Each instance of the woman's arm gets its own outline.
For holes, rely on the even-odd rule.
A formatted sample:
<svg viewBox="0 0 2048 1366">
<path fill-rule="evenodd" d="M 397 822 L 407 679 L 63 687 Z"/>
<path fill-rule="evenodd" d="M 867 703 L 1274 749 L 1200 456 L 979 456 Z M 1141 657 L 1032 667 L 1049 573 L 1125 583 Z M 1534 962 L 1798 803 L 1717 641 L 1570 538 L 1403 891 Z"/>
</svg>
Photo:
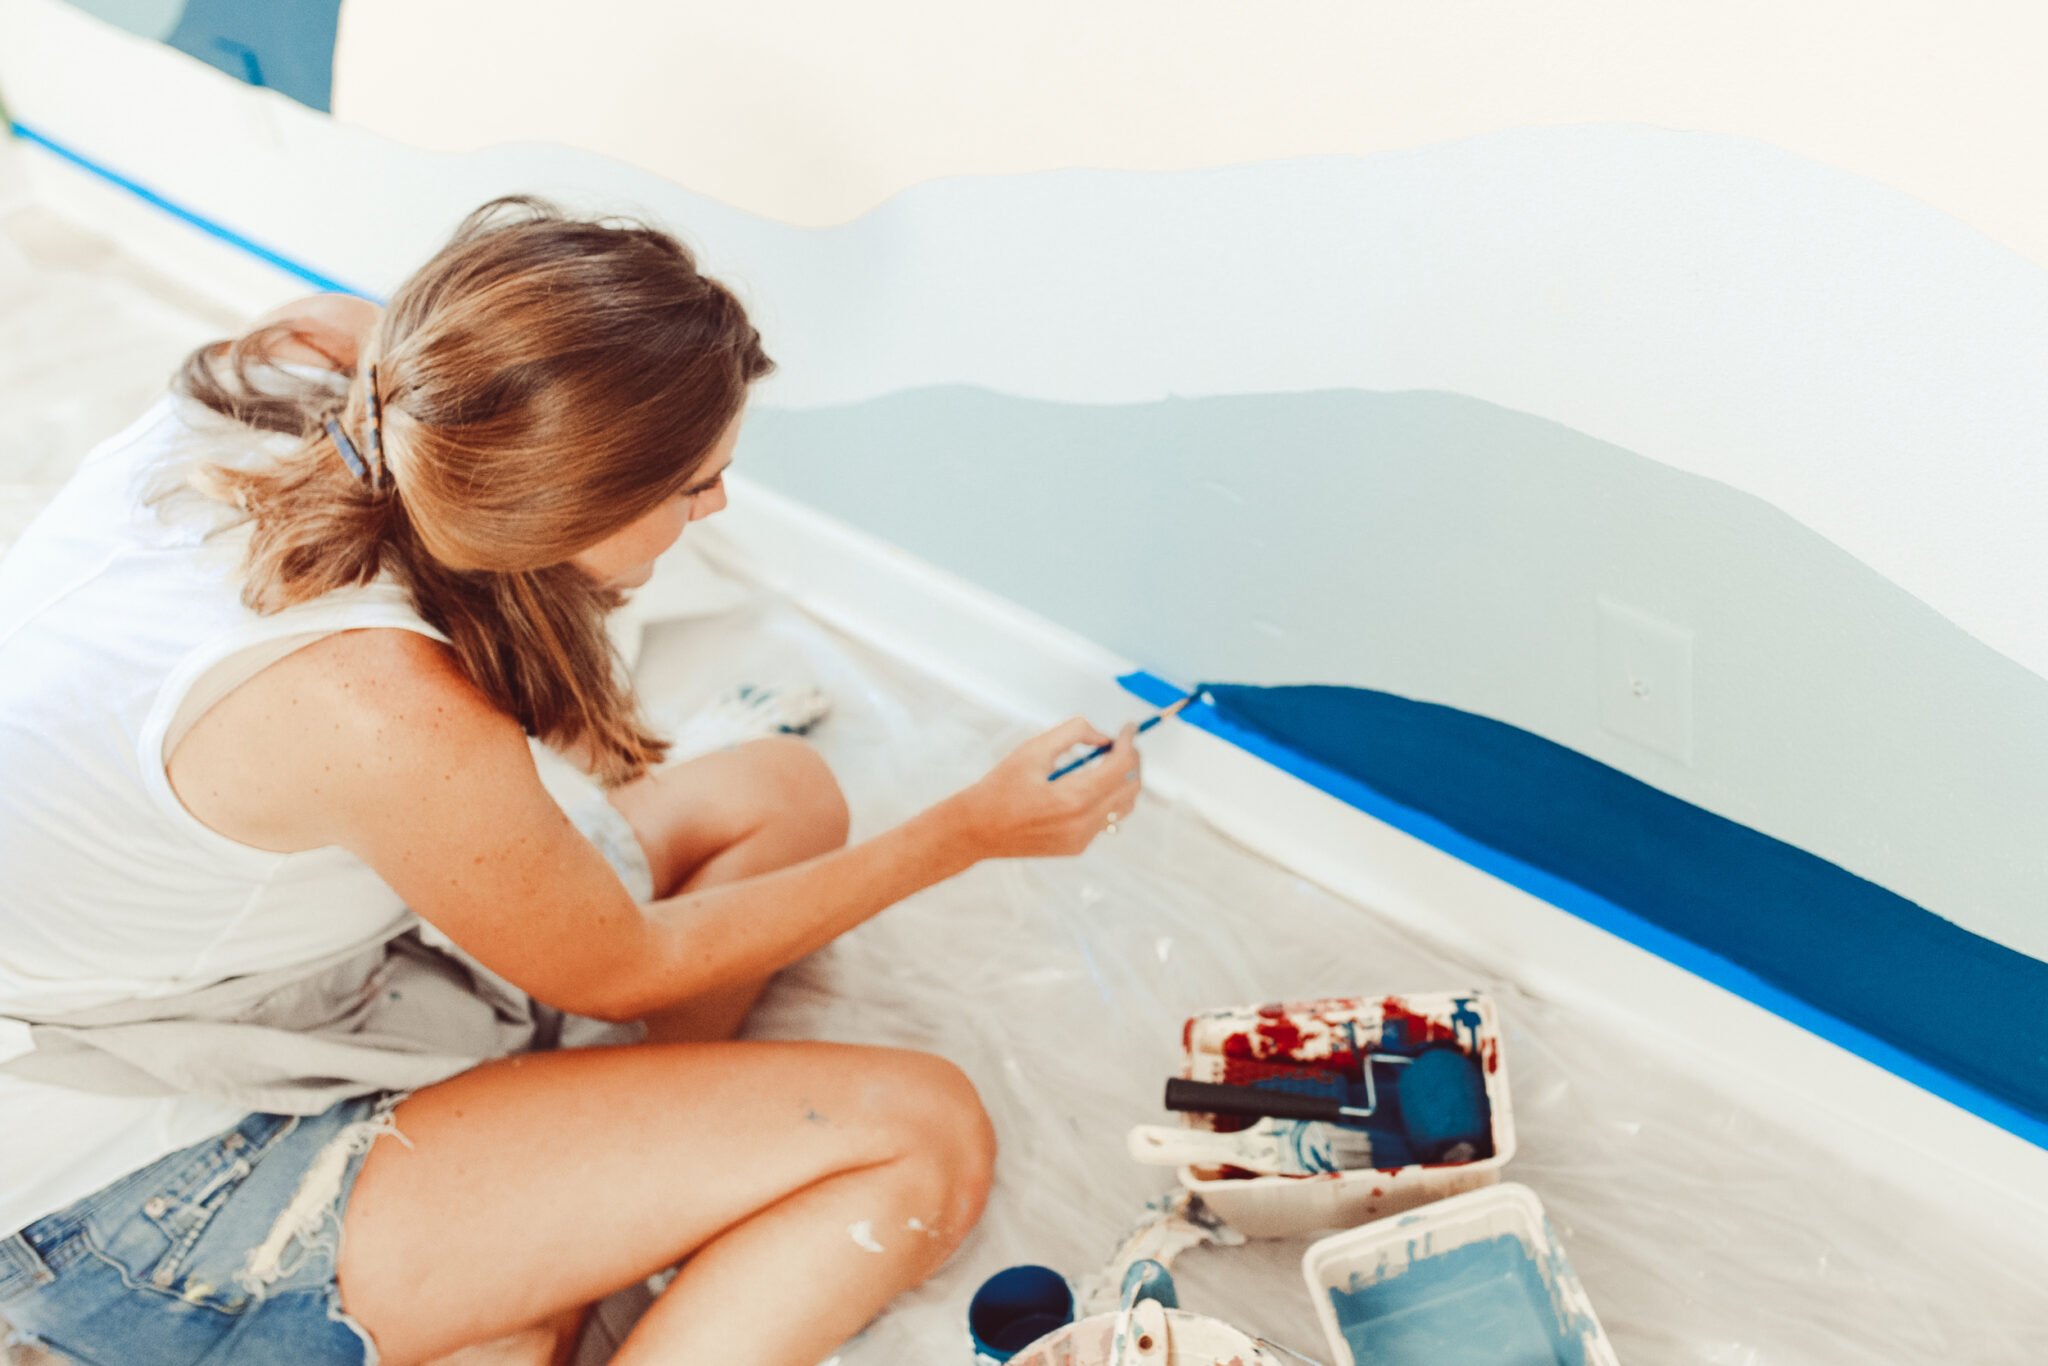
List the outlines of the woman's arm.
<svg viewBox="0 0 2048 1366">
<path fill-rule="evenodd" d="M 1131 800 L 1138 771 L 1132 731 L 1128 728 L 1104 758 L 1055 785 L 1046 781 L 1061 756 L 1076 745 L 1105 743 L 1108 738 L 1077 718 L 1024 744 L 980 781 L 876 837 L 786 869 L 657 902 L 650 909 L 656 947 L 645 972 L 634 977 L 617 1018 L 637 1018 L 731 981 L 760 980 L 798 960 L 892 904 L 988 858 L 1078 854 L 1105 829 L 1108 810 Z"/>
<path fill-rule="evenodd" d="M 326 638 L 266 669 L 203 716 L 171 758 L 171 782 L 192 813 L 228 837 L 276 851 L 340 845 L 363 857 L 413 909 L 490 967 L 543 1001 L 580 1014 L 627 1020 L 787 966 L 896 901 L 988 857 L 1077 852 L 1105 827 L 1104 813 L 1128 799 L 1137 764 L 1127 735 L 1119 751 L 1055 785 L 1044 780 L 1058 753 L 1102 737 L 1076 721 L 1021 748 L 986 778 L 884 835 L 780 872 L 640 907 L 540 784 L 524 734 L 464 679 L 442 646 L 410 632 L 372 629 Z"/>
</svg>

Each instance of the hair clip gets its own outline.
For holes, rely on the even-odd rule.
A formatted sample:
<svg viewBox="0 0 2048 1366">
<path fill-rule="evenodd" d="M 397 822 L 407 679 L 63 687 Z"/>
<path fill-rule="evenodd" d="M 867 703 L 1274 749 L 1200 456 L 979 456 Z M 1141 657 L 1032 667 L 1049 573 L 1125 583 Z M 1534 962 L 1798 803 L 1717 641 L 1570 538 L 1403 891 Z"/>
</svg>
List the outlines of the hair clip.
<svg viewBox="0 0 2048 1366">
<path fill-rule="evenodd" d="M 376 363 L 372 363 L 367 369 L 366 380 L 366 403 L 369 461 L 371 468 L 370 481 L 374 484 L 380 481 L 386 471 L 381 442 L 381 403 L 378 395 Z"/>
<path fill-rule="evenodd" d="M 355 446 L 335 419 L 331 417 L 325 420 L 324 427 L 350 470 L 359 480 L 370 481 L 370 471 Z"/>
</svg>

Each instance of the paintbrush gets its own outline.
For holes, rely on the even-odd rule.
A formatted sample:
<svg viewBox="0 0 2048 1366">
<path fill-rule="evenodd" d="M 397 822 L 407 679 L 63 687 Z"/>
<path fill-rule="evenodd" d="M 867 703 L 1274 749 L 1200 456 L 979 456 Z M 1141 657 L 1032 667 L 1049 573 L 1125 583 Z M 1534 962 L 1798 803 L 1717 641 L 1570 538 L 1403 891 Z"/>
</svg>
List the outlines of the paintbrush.
<svg viewBox="0 0 2048 1366">
<path fill-rule="evenodd" d="M 1262 1175 L 1311 1176 L 1374 1165 L 1372 1135 L 1326 1123 L 1266 1118 L 1246 1129 L 1225 1133 L 1170 1126 L 1144 1125 L 1132 1127 L 1127 1136 L 1127 1150 L 1135 1160 L 1150 1165 L 1213 1167 L 1230 1166 Z"/>
<path fill-rule="evenodd" d="M 1103 744 L 1057 768 L 1048 775 L 1047 781 L 1056 781 L 1110 752 L 1113 744 Z M 1138 726 L 1136 734 L 1143 734 L 1167 719 L 1178 714 L 1202 695 L 1198 690 L 1178 700 L 1154 715 Z"/>
</svg>

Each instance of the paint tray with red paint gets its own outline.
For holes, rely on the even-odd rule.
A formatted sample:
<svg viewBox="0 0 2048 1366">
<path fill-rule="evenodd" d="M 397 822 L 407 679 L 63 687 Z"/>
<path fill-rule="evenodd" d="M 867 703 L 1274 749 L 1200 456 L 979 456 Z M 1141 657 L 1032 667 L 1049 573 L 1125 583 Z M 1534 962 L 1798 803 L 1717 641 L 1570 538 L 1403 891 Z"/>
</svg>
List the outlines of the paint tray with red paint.
<svg viewBox="0 0 2048 1366">
<path fill-rule="evenodd" d="M 1484 1082 L 1490 1142 L 1477 1160 L 1353 1169 L 1314 1177 L 1222 1175 L 1182 1167 L 1179 1179 L 1233 1226 L 1251 1236 L 1286 1236 L 1321 1228 L 1348 1227 L 1496 1182 L 1515 1149 L 1513 1118 L 1497 1008 L 1483 993 L 1469 991 L 1344 998 L 1224 1008 L 1195 1015 L 1183 1029 L 1183 1075 L 1191 1080 L 1323 1094 L 1338 1086 L 1354 1102 L 1367 1093 L 1366 1078 L 1398 1072 L 1399 1060 L 1451 1048 L 1472 1059 Z M 1242 1122 L 1196 1113 L 1183 1115 L 1183 1121 L 1204 1128 L 1232 1128 Z"/>
</svg>

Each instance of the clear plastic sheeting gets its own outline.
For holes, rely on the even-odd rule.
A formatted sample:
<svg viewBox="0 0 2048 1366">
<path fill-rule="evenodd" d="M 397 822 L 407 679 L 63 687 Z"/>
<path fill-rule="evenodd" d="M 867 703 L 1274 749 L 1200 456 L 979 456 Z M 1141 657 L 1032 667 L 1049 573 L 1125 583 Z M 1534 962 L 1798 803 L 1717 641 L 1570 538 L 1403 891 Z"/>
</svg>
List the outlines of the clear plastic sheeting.
<svg viewBox="0 0 2048 1366">
<path fill-rule="evenodd" d="M 979 1231 L 935 1280 L 899 1301 L 842 1355 L 842 1366 L 965 1360 L 964 1305 L 982 1278 L 1014 1262 L 1043 1262 L 1078 1278 L 1107 1260 L 1146 1202 L 1173 1188 L 1172 1173 L 1138 1167 L 1122 1155 L 1129 1125 L 1172 1121 L 1159 1106 L 1162 1081 L 1179 1067 L 1181 1021 L 1201 1008 L 1266 1000 L 1483 986 L 1502 1007 L 1520 1150 L 1505 1174 L 1539 1193 L 1624 1362 L 1744 1366 L 1847 1366 L 1851 1363 L 2031 1363 L 2048 1361 L 2048 1263 L 2000 1230 L 1963 1227 L 1937 1205 L 1869 1177 L 1567 1002 L 1542 1000 L 1237 847 L 1185 810 L 1148 798 L 1120 832 L 1075 860 L 989 863 L 897 906 L 780 977 L 751 1022 L 752 1037 L 836 1039 L 930 1049 L 973 1075 L 1002 1140 L 997 1187 Z M 860 838 L 971 781 L 1027 732 L 769 598 L 720 618 L 656 628 L 639 666 L 644 691 L 675 715 L 738 683 L 817 683 L 838 702 L 813 737 L 847 789 Z M 1328 1361 L 1298 1265 L 1308 1237 L 1188 1252 L 1175 1266 L 1184 1305 Z"/>
</svg>

